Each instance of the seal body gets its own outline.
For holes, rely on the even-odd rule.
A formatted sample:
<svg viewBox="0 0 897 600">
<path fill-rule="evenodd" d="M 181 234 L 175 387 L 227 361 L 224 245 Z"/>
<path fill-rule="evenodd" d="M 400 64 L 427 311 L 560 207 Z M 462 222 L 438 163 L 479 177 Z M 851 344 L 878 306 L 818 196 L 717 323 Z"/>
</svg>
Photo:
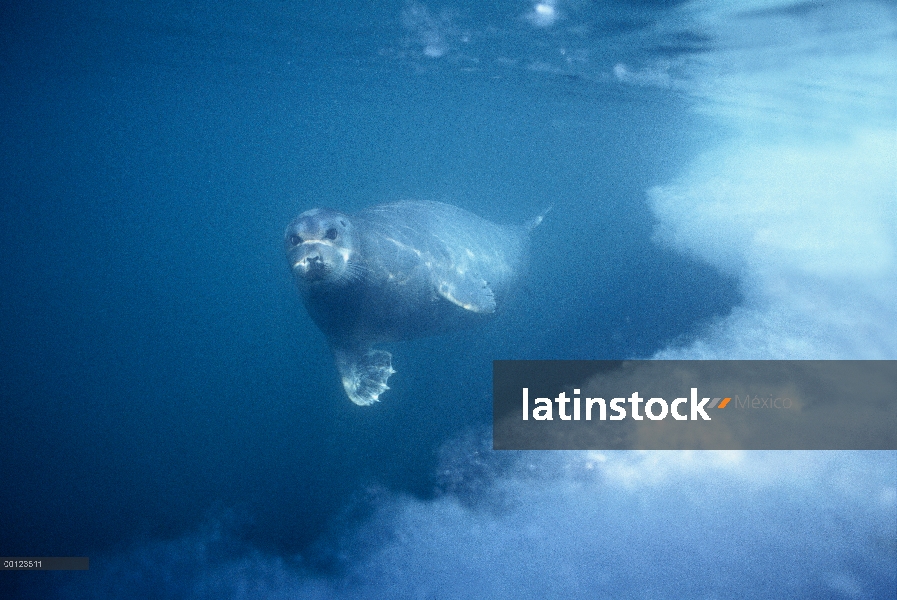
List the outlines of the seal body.
<svg viewBox="0 0 897 600">
<path fill-rule="evenodd" d="M 436 202 L 402 202 L 369 207 L 352 216 L 328 209 L 314 209 L 303 213 L 287 227 L 284 250 L 308 312 L 330 342 L 347 396 L 358 405 L 368 405 L 378 400 L 393 372 L 390 353 L 373 347 L 378 343 L 423 337 L 473 326 L 492 316 L 502 304 L 523 271 L 530 226 L 500 226 L 454 206 Z"/>
</svg>

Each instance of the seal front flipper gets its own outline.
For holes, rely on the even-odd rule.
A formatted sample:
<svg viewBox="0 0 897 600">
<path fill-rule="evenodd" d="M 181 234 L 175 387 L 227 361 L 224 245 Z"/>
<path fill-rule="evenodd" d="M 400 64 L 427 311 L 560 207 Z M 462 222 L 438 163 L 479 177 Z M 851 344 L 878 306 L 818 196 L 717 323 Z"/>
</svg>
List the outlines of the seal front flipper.
<svg viewBox="0 0 897 600">
<path fill-rule="evenodd" d="M 437 290 L 440 296 L 466 310 L 476 313 L 489 314 L 495 312 L 496 304 L 494 294 L 486 281 L 469 277 L 463 277 L 452 280 L 445 279 L 437 283 Z"/>
<path fill-rule="evenodd" d="M 349 398 L 355 403 L 362 406 L 370 405 L 379 400 L 379 395 L 389 389 L 387 384 L 388 378 L 396 372 L 391 365 L 391 355 L 388 351 L 373 349 L 369 347 L 355 350 L 334 349 L 334 355 L 344 388 Z"/>
</svg>

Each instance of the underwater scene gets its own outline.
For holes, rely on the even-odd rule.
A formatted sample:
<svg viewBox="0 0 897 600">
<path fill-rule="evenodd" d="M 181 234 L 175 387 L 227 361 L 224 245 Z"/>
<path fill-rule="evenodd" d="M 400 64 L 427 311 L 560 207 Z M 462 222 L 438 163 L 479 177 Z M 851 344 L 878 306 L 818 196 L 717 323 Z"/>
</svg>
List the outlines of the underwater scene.
<svg viewBox="0 0 897 600">
<path fill-rule="evenodd" d="M 559 598 L 572 599 L 897 598 L 897 451 L 498 451 L 491 449 L 493 360 L 628 359 L 897 359 L 897 6 L 889 0 L 558 0 L 327 2 L 292 0 L 116 2 L 6 2 L 0 8 L 0 551 L 3 557 L 90 557 L 90 570 L 0 573 L 0 597 L 14 599 Z M 441 327 L 422 312 L 401 313 L 389 327 L 417 333 L 385 341 L 373 356 L 355 333 L 342 337 L 296 279 L 297 268 L 319 279 L 356 253 L 360 214 L 415 236 L 424 227 L 406 212 L 371 208 L 414 201 L 443 239 L 477 238 L 448 262 L 458 272 L 494 251 L 492 288 L 439 272 L 439 300 L 477 315 L 463 327 Z M 403 299 L 369 297 L 360 304 L 398 311 Z M 389 233 L 393 251 L 411 242 Z M 526 231 L 528 249 L 508 233 Z"/>
</svg>

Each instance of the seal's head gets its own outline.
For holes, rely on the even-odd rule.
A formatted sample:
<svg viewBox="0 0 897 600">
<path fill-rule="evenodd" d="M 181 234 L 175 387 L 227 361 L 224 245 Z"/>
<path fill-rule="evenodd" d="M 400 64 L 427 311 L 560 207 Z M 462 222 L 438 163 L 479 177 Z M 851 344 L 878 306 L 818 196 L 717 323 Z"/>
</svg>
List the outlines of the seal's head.
<svg viewBox="0 0 897 600">
<path fill-rule="evenodd" d="M 352 280 L 353 229 L 350 219 L 342 213 L 325 209 L 313 209 L 300 214 L 287 228 L 285 236 L 285 250 L 295 279 L 301 285 L 313 286 L 323 284 L 341 284 Z"/>
</svg>

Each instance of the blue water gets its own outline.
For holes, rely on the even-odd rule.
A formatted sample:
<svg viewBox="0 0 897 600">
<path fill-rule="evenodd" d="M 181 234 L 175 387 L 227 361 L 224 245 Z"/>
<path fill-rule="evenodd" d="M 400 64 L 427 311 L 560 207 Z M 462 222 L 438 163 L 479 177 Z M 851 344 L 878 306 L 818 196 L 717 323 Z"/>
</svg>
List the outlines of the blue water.
<svg viewBox="0 0 897 600">
<path fill-rule="evenodd" d="M 21 598 L 552 597 L 577 598 L 894 598 L 897 590 L 897 454 L 885 453 L 497 453 L 490 451 L 491 361 L 498 358 L 897 358 L 897 14 L 889 3 L 738 2 L 728 3 L 565 2 L 320 4 L 288 1 L 230 3 L 31 3 L 0 8 L 0 507 L 0 555 L 91 557 L 90 572 L 0 573 L 0 596 Z M 361 409 L 345 398 L 324 339 L 303 310 L 281 251 L 282 230 L 296 214 L 319 205 L 346 211 L 403 198 L 448 201 L 499 223 L 523 223 L 549 205 L 555 208 L 535 233 L 527 282 L 498 318 L 481 329 L 391 346 L 397 373 L 379 405 Z"/>
</svg>

